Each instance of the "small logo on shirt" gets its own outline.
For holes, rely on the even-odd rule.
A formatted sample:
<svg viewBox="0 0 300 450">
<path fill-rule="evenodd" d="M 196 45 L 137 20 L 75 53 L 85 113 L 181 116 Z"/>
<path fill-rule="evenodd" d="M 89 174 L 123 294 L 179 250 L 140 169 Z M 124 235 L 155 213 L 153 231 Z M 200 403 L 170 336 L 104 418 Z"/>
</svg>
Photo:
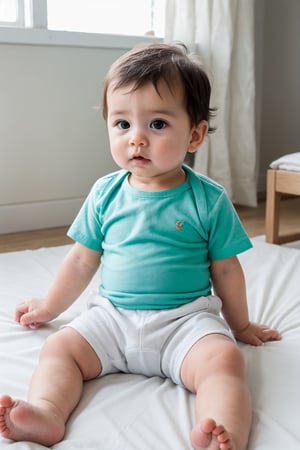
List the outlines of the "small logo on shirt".
<svg viewBox="0 0 300 450">
<path fill-rule="evenodd" d="M 175 227 L 177 231 L 183 231 L 184 223 L 183 221 L 177 220 L 175 224 Z"/>
</svg>

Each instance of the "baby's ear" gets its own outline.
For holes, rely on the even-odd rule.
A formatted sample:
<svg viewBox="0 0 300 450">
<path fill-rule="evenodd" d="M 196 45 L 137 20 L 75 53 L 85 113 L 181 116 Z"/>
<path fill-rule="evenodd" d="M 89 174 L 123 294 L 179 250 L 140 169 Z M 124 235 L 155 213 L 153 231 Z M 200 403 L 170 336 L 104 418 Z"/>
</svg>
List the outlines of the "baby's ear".
<svg viewBox="0 0 300 450">
<path fill-rule="evenodd" d="M 188 148 L 188 152 L 192 153 L 196 152 L 198 148 L 202 143 L 206 136 L 208 131 L 208 122 L 204 120 L 202 120 L 198 125 L 193 127 L 191 131 L 191 135 L 190 142 Z"/>
</svg>

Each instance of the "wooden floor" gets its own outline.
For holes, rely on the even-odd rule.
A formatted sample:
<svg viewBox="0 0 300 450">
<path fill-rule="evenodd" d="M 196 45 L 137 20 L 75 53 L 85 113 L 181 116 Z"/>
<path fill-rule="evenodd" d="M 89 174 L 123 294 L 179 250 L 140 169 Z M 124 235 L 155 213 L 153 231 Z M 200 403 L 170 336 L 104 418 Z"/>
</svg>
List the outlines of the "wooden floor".
<svg viewBox="0 0 300 450">
<path fill-rule="evenodd" d="M 12 234 L 0 235 L 0 252 L 6 252 L 55 246 L 69 244 L 73 242 L 66 236 L 67 227 L 60 227 L 58 228 L 46 229 Z M 259 202 L 258 207 L 254 208 L 239 206 L 237 210 L 243 224 L 250 237 L 265 234 L 265 202 Z M 300 230 L 300 197 L 285 199 L 281 201 L 281 212 L 280 229 L 282 233 L 288 233 Z"/>
</svg>

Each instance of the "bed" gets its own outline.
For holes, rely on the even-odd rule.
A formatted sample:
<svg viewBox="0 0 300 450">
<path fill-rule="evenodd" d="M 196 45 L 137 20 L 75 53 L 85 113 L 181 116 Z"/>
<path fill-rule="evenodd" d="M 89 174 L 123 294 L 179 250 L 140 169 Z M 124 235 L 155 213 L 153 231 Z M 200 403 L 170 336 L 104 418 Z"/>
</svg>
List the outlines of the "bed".
<svg viewBox="0 0 300 450">
<path fill-rule="evenodd" d="M 279 329 L 283 336 L 282 341 L 268 343 L 259 348 L 239 344 L 245 357 L 249 384 L 253 401 L 253 424 L 247 450 L 295 450 L 300 448 L 300 424 L 299 420 L 300 398 L 300 242 L 279 246 L 265 243 L 264 237 L 253 238 L 254 248 L 239 256 L 245 272 L 251 320 L 267 323 Z M 58 450 L 190 450 L 189 434 L 194 418 L 194 396 L 168 380 L 132 375 L 114 374 L 86 383 L 81 401 L 68 422 L 65 439 L 51 448 Z M 16 398 L 25 398 L 28 384 L 37 360 L 40 349 L 46 337 L 83 310 L 88 289 L 78 300 L 71 308 L 47 326 L 35 331 L 22 328 L 13 318 L 16 305 L 25 298 L 45 294 L 57 270 L 59 263 L 70 247 L 63 246 L 36 250 L 0 254 L 0 393 L 9 393 Z M 28 442 L 16 443 L 0 438 L 0 449 L 23 450 L 43 450 L 43 446 Z M 94 278 L 89 289 L 94 289 L 97 283 Z"/>
</svg>

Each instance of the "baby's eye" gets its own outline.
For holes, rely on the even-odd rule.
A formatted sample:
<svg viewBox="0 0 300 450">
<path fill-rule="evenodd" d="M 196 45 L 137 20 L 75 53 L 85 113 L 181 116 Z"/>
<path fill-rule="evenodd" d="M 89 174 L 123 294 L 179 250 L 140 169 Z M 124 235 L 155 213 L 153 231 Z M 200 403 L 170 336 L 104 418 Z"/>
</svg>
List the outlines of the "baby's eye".
<svg viewBox="0 0 300 450">
<path fill-rule="evenodd" d="M 154 120 L 153 120 L 150 125 L 150 128 L 157 129 L 155 130 L 160 130 L 166 127 L 167 125 L 167 124 L 164 120 L 158 119 Z"/>
<path fill-rule="evenodd" d="M 128 121 L 124 120 L 119 120 L 121 121 L 118 121 L 116 125 L 117 125 L 118 128 L 123 129 L 129 129 L 130 127 L 130 125 Z"/>
</svg>

